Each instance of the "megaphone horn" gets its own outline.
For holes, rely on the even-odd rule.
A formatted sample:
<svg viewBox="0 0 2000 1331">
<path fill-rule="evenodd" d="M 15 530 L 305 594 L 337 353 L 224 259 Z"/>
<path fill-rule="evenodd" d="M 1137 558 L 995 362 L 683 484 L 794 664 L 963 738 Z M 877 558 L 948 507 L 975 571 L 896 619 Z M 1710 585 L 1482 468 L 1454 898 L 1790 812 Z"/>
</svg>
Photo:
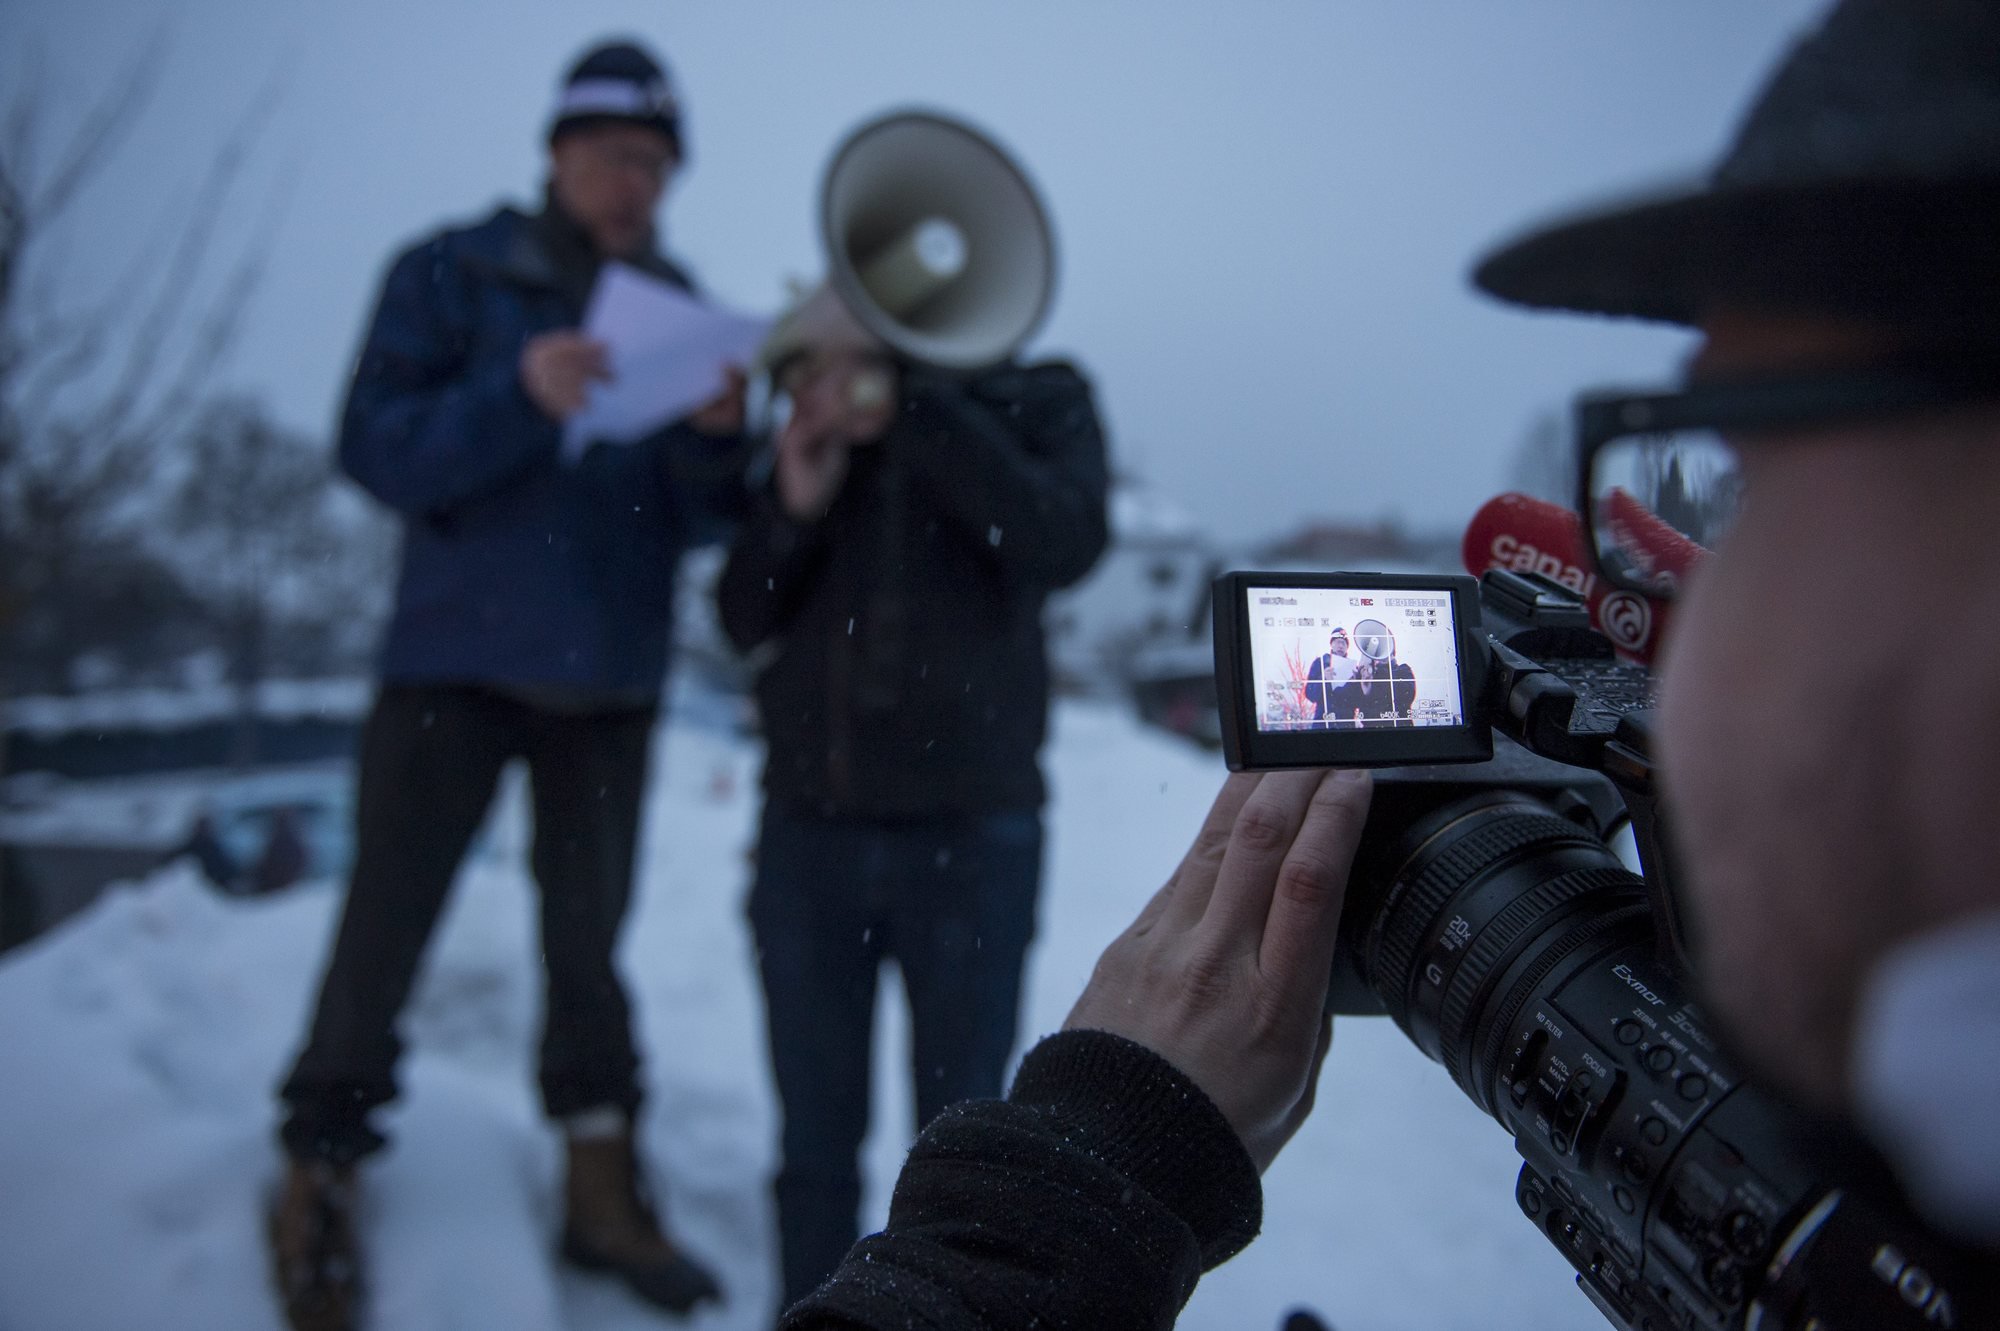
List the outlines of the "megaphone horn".
<svg viewBox="0 0 2000 1331">
<path fill-rule="evenodd" d="M 842 341 L 840 321 L 910 359 L 950 369 L 977 369 L 1003 360 L 1030 336 L 1043 318 L 1054 290 L 1055 264 L 1053 236 L 1040 200 L 1023 171 L 990 139 L 962 122 L 931 112 L 905 111 L 882 117 L 849 134 L 830 161 L 821 192 L 820 225 L 829 263 L 826 284 L 781 321 L 763 358 L 770 364 L 805 346 Z"/>
</svg>

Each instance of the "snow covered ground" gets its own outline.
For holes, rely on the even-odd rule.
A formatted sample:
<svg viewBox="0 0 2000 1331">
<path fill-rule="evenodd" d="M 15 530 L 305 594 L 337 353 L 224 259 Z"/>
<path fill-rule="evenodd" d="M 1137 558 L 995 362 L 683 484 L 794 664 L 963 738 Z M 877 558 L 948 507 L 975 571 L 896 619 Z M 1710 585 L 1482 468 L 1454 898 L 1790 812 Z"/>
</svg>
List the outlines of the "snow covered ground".
<svg viewBox="0 0 2000 1331">
<path fill-rule="evenodd" d="M 183 864 L 124 890 L 0 963 L 0 1331 L 274 1331 L 260 1243 L 261 1200 L 276 1174 L 270 1091 L 296 1046 L 337 905 L 337 885 L 322 880 L 268 900 L 221 899 Z M 537 987 L 521 801 L 511 790 L 464 873 L 410 1015 L 404 1098 L 389 1120 L 396 1145 L 369 1165 L 365 1218 L 376 1331 L 635 1331 L 664 1324 L 608 1281 L 562 1270 L 551 1258 L 559 1154 L 531 1095 Z M 1559 1257 L 1511 1202 L 1516 1162 L 1507 1138 L 1384 1020 L 1342 1022 L 1313 1117 L 1266 1177 L 1265 1237 L 1203 1282 L 1179 1325 L 1216 1331 L 1274 1328 L 1289 1307 L 1311 1305 L 1341 1331 L 1602 1327 Z M 770 1327 L 773 1313 L 770 1176 L 776 1133 L 743 900 L 759 758 L 756 747 L 717 729 L 682 723 L 663 730 L 625 967 L 635 989 L 652 1091 L 646 1127 L 676 1233 L 717 1266 L 731 1300 L 680 1325 L 703 1331 Z M 1059 1024 L 1101 949 L 1170 870 L 1222 777 L 1218 759 L 1146 730 L 1107 704 L 1063 704 L 1046 761 L 1053 788 L 1047 882 L 1023 1028 L 1030 1038 Z M 911 1130 L 898 991 L 879 1023 L 877 1126 L 867 1149 L 870 1215 L 879 1219 Z"/>
</svg>

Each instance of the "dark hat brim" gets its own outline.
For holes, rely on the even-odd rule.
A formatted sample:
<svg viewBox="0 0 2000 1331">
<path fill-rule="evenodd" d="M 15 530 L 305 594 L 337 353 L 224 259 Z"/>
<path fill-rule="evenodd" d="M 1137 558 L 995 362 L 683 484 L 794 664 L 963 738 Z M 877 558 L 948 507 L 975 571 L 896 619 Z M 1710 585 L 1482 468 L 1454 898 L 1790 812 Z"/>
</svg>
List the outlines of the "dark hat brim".
<svg viewBox="0 0 2000 1331">
<path fill-rule="evenodd" d="M 1961 328 L 1991 323 L 2000 287 L 2000 246 L 1995 243 L 1995 221 L 2000 218 L 2000 177 L 1809 182 L 1737 188 L 1697 187 L 1659 193 L 1543 227 L 1501 246 L 1476 264 L 1473 282 L 1503 300 L 1528 306 L 1694 325 L 1719 308 L 1745 308 L 1829 315 L 1894 324 L 1915 322 Z"/>
</svg>

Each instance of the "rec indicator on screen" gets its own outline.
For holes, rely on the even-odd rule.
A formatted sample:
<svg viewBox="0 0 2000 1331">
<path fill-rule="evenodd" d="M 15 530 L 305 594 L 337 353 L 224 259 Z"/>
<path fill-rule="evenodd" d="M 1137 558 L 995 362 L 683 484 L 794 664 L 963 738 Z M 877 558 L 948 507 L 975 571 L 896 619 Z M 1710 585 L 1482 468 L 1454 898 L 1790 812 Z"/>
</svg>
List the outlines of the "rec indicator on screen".
<svg viewBox="0 0 2000 1331">
<path fill-rule="evenodd" d="M 1249 658 L 1256 728 L 1264 732 L 1465 726 L 1459 655 L 1460 637 L 1451 596 L 1333 585 L 1320 587 L 1246 587 Z"/>
<path fill-rule="evenodd" d="M 1322 767 L 1375 767 L 1485 761 L 1493 756 L 1491 641 L 1483 626 L 1478 581 L 1464 575 L 1272 570 L 1223 572 L 1212 584 L 1213 643 L 1220 728 L 1225 761 L 1232 771 Z"/>
</svg>

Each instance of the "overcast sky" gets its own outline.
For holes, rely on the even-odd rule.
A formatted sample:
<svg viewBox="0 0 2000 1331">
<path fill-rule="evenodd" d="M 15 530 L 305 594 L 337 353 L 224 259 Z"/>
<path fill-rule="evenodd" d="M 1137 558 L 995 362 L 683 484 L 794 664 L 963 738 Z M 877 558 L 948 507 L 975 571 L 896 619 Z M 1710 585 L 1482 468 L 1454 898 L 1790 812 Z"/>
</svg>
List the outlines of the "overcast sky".
<svg viewBox="0 0 2000 1331">
<path fill-rule="evenodd" d="M 274 256 L 223 382 L 264 396 L 284 421 L 327 437 L 353 351 L 388 256 L 427 230 L 540 194 L 543 130 L 559 75 L 580 49 L 603 35 L 635 34 L 667 57 L 685 99 L 691 157 L 663 208 L 666 241 L 718 298 L 756 312 L 776 309 L 786 281 L 821 272 L 812 212 L 823 163 L 848 129 L 882 110 L 914 103 L 969 117 L 1004 142 L 1039 182 L 1057 226 L 1062 278 L 1052 315 L 1029 351 L 1076 358 L 1096 382 L 1119 464 L 1159 485 L 1221 540 L 1249 540 L 1314 515 L 1454 528 L 1507 480 L 1509 459 L 1533 422 L 1590 384 L 1657 381 L 1672 373 L 1686 340 L 1670 331 L 1510 312 L 1471 293 L 1463 276 L 1475 254 L 1539 217 L 1693 173 L 1713 158 L 1765 70 L 1824 0 L 705 0 L 662 3 L 502 0 L 350 0 L 318 5 L 223 0 L 15 0 L 0 6 L 0 76 L 18 88 L 24 59 L 39 68 L 51 118 L 72 117 L 150 45 L 164 63 L 145 117 L 76 215 L 62 251 L 67 292 L 95 291 L 162 226 L 186 214 L 217 144 L 274 76 L 284 88 L 238 196 L 244 218 L 282 197 Z"/>
</svg>

